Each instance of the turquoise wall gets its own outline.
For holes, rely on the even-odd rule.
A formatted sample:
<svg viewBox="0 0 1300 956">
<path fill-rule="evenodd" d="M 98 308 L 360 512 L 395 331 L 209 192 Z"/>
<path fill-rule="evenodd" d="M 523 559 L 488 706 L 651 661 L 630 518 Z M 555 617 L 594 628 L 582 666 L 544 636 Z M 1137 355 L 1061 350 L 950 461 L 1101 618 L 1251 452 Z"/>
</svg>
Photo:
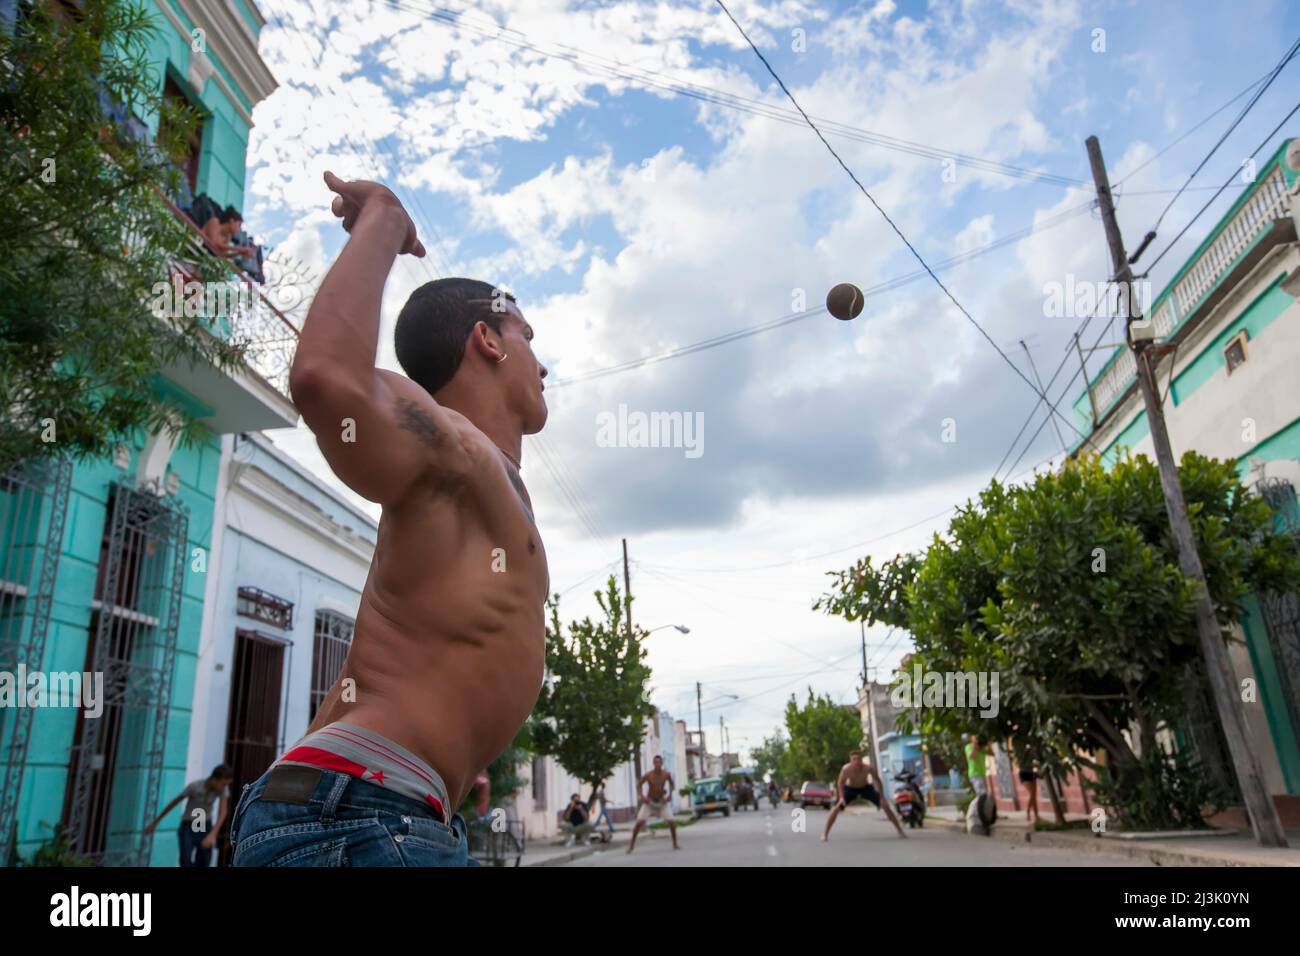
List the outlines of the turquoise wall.
<svg viewBox="0 0 1300 956">
<path fill-rule="evenodd" d="M 148 0 L 147 6 L 158 28 L 148 51 L 157 88 L 161 90 L 167 73 L 190 94 L 196 106 L 208 114 L 203 126 L 197 191 L 207 192 L 221 205 L 231 204 L 243 209 L 246 160 L 249 126 L 215 77 L 208 78 L 201 90 L 192 89 L 187 79 L 192 55 L 190 31 L 195 25 L 172 0 Z M 253 103 L 238 86 L 209 44 L 206 55 L 234 91 L 244 109 L 251 112 Z M 186 29 L 184 34 L 178 33 L 161 10 L 160 3 L 164 3 Z M 144 118 L 155 133 L 158 117 L 153 115 Z"/>
<path fill-rule="evenodd" d="M 192 703 L 207 573 L 193 570 L 195 548 L 210 553 L 220 452 L 220 436 L 211 435 L 191 448 L 177 447 L 167 466 L 181 478 L 177 498 L 188 512 L 187 556 L 166 738 L 162 791 L 156 796 L 159 811 L 184 785 L 192 712 Z M 112 481 L 135 470 L 145 435 L 126 442 L 132 449 L 131 467 L 123 474 L 108 459 L 78 463 L 73 472 L 52 611 L 42 668 L 47 671 L 80 671 L 85 669 L 93 594 Z M 190 90 L 187 78 L 191 53 L 189 34 L 179 34 L 157 5 L 164 1 L 188 29 L 193 26 L 170 0 L 148 0 L 157 29 L 150 47 L 152 70 L 159 90 L 168 71 L 210 116 L 204 122 L 197 190 L 209 193 L 217 202 L 242 207 L 248 125 L 213 77 L 199 91 Z M 73 708 L 36 710 L 18 809 L 18 853 L 26 858 L 51 835 L 62 814 L 77 713 Z M 163 825 L 155 835 L 151 864 L 175 866 L 178 852 L 176 833 Z M 208 55 L 248 110 L 252 105 L 208 46 Z M 256 22 L 240 0 L 234 3 L 256 34 Z M 156 132 L 157 115 L 144 118 Z"/>
</svg>

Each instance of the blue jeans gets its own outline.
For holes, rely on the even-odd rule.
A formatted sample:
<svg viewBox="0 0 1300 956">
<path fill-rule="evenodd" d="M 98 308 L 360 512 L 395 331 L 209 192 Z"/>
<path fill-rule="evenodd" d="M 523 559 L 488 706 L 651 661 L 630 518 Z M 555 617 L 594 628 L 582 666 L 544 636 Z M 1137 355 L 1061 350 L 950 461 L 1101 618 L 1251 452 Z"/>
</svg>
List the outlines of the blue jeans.
<svg viewBox="0 0 1300 956">
<path fill-rule="evenodd" d="M 185 820 L 179 828 L 180 864 L 181 868 L 203 868 L 213 866 L 212 859 L 216 851 L 215 847 L 206 849 L 201 846 L 202 841 L 209 835 L 206 831 L 193 831 L 189 823 Z"/>
<path fill-rule="evenodd" d="M 469 857 L 465 824 L 459 813 L 452 816 L 450 826 L 441 822 L 429 806 L 340 772 L 323 770 L 307 804 L 262 800 L 267 774 L 245 788 L 232 819 L 230 834 L 234 849 L 233 866 L 247 867 L 313 866 L 318 867 L 424 866 L 433 867 L 460 867 L 480 865 Z"/>
</svg>

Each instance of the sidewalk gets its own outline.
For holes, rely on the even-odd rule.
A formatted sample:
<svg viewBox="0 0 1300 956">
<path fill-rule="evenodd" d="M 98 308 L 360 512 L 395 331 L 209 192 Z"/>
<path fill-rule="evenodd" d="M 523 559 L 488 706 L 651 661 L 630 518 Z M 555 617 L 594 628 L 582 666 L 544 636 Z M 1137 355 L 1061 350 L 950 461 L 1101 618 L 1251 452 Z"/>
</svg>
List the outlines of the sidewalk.
<svg viewBox="0 0 1300 956">
<path fill-rule="evenodd" d="M 1232 831 L 1230 835 L 1196 836 L 1171 836 L 1140 840 L 1098 835 L 1089 831 L 1032 831 L 1021 813 L 1006 816 L 1000 815 L 990 838 L 1030 843 L 1034 845 L 1147 859 L 1159 865 L 1204 866 L 1300 866 L 1300 829 L 1287 830 L 1288 850 L 1259 847 L 1249 830 Z M 965 833 L 964 820 L 951 805 L 927 809 L 926 825 Z M 1087 820 L 1085 815 L 1067 814 L 1067 820 Z"/>
<path fill-rule="evenodd" d="M 558 866 L 590 855 L 599 850 L 608 851 L 625 848 L 630 837 L 630 828 L 619 828 L 614 832 L 609 843 L 594 842 L 590 844 L 576 843 L 572 846 L 567 847 L 563 845 L 563 841 L 556 838 L 541 838 L 527 842 L 526 851 L 521 860 L 520 866 Z M 638 840 L 645 840 L 648 835 L 644 831 Z"/>
<path fill-rule="evenodd" d="M 625 851 L 633 829 L 629 823 L 615 828 L 610 841 L 606 843 L 578 844 L 568 847 L 563 846 L 559 838 L 542 838 L 526 843 L 526 851 L 519 866 L 558 866 L 599 852 Z M 654 829 L 644 828 L 638 838 L 638 846 L 657 839 L 672 840 L 667 828 L 662 826 Z M 677 820 L 679 828 L 687 824 L 688 817 L 679 816 Z"/>
</svg>

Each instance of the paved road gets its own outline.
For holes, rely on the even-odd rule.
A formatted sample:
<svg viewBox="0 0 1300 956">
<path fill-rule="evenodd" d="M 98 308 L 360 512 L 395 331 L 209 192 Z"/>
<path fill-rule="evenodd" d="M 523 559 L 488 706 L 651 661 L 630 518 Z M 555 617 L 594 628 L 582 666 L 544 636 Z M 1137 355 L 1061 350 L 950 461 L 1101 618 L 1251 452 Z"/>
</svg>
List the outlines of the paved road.
<svg viewBox="0 0 1300 956">
<path fill-rule="evenodd" d="M 626 854 L 625 845 L 571 862 L 568 866 L 720 866 L 745 867 L 818 866 L 1057 866 L 1082 867 L 1148 865 L 1140 861 L 1108 855 L 1026 845 L 935 828 L 908 831 L 907 839 L 899 839 L 883 813 L 875 810 L 841 814 L 826 844 L 819 839 L 828 811 L 812 808 L 806 811 L 804 833 L 795 828 L 797 808 L 783 804 L 777 809 L 734 812 L 729 819 L 713 815 L 677 832 L 681 849 L 674 851 L 666 830 L 653 837 L 643 830 L 633 855 Z"/>
</svg>

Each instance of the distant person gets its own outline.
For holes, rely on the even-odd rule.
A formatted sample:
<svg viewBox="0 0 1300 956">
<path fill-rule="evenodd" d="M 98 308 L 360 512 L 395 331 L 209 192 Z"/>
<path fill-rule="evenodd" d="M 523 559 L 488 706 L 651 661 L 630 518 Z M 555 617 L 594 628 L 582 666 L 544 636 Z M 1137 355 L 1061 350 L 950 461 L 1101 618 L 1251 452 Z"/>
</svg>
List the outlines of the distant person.
<svg viewBox="0 0 1300 956">
<path fill-rule="evenodd" d="M 827 842 L 830 830 L 839 814 L 858 798 L 862 798 L 883 810 L 901 838 L 906 837 L 887 800 L 882 802 L 880 794 L 886 789 L 874 767 L 863 760 L 860 751 L 850 751 L 849 760 L 840 770 L 836 785 L 839 798 L 831 810 L 821 840 Z M 879 792 L 873 784 L 873 780 L 880 784 Z"/>
<path fill-rule="evenodd" d="M 653 769 L 646 773 L 638 782 L 638 792 L 639 808 L 627 853 L 633 852 L 638 834 L 651 818 L 666 821 L 670 830 L 674 850 L 679 849 L 677 838 L 677 825 L 669 805 L 673 787 L 673 776 L 663 769 L 663 758 L 656 755 L 653 759 Z"/>
<path fill-rule="evenodd" d="M 595 799 L 599 802 L 600 811 L 593 823 L 594 829 L 599 830 L 602 822 L 607 826 L 607 832 L 602 838 L 603 842 L 608 842 L 614 832 L 614 828 L 610 814 L 604 784 L 598 788 Z"/>
<path fill-rule="evenodd" d="M 593 825 L 589 819 L 588 805 L 581 801 L 579 794 L 573 793 L 570 801 L 564 812 L 561 827 L 562 831 L 568 834 L 565 846 L 572 846 L 579 839 L 585 840 L 593 830 Z"/>
<path fill-rule="evenodd" d="M 179 829 L 180 853 L 180 866 L 184 868 L 212 867 L 217 837 L 229 813 L 231 793 L 230 788 L 234 780 L 233 769 L 224 763 L 214 768 L 208 778 L 191 781 L 145 828 L 146 833 L 153 833 L 158 825 L 183 799 L 186 803 Z M 220 800 L 218 816 L 213 822 L 213 805 Z"/>
<path fill-rule="evenodd" d="M 1038 776 L 1035 766 L 1032 762 L 1021 767 L 1019 771 L 1019 779 L 1025 786 L 1027 794 L 1026 821 L 1029 822 L 1031 814 L 1035 823 L 1040 822 L 1040 817 L 1038 805 Z"/>
<path fill-rule="evenodd" d="M 987 760 L 988 748 L 982 739 L 972 733 L 964 749 L 967 761 L 967 773 L 977 797 L 988 793 L 987 778 Z"/>
<path fill-rule="evenodd" d="M 234 245 L 234 238 L 243 228 L 242 214 L 231 205 L 221 208 L 204 192 L 195 200 L 188 214 L 198 228 L 213 253 L 224 258 L 253 257 L 256 251 L 250 246 Z"/>
</svg>

